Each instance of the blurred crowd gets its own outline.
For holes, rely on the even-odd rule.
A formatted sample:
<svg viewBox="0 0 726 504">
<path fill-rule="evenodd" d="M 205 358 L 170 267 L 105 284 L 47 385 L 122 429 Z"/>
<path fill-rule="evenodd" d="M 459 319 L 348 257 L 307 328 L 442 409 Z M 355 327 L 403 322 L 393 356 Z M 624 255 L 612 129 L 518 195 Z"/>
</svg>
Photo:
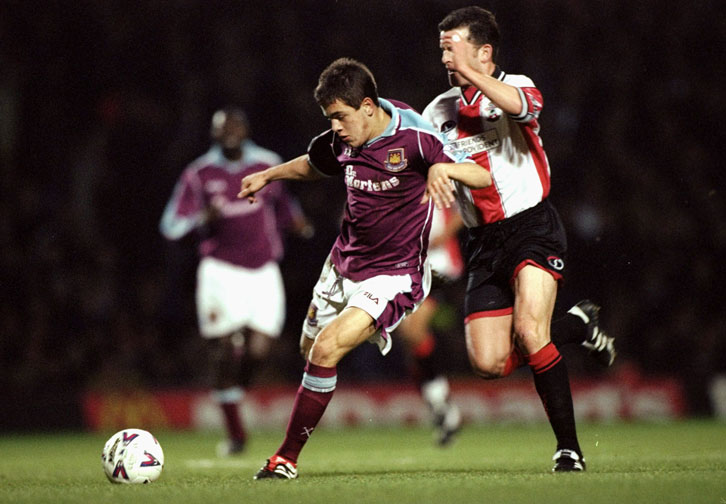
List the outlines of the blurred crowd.
<svg viewBox="0 0 726 504">
<path fill-rule="evenodd" d="M 0 1 L 0 191 L 0 389 L 16 397 L 60 394 L 92 387 L 131 386 L 197 386 L 203 378 L 193 304 L 195 248 L 165 244 L 156 225 L 182 167 L 209 147 L 209 119 L 216 108 L 235 103 L 248 111 L 254 140 L 288 158 L 302 153 L 311 137 L 328 127 L 311 96 L 319 73 L 334 57 L 352 56 L 368 64 L 377 77 L 381 95 L 403 100 L 420 110 L 447 85 L 439 59 L 437 23 L 449 10 L 468 2 L 372 0 L 368 2 L 303 0 L 279 8 L 262 1 L 64 1 L 49 3 Z M 567 280 L 560 297 L 563 308 L 586 296 L 603 305 L 603 326 L 618 337 L 619 366 L 630 365 L 645 374 L 683 378 L 693 414 L 708 414 L 708 380 L 726 369 L 726 312 L 721 303 L 726 245 L 726 204 L 722 166 L 726 148 L 720 128 L 726 105 L 721 86 L 726 77 L 718 49 L 726 42 L 726 23 L 717 1 L 501 1 L 480 4 L 496 13 L 504 36 L 499 59 L 505 72 L 528 74 L 543 92 L 542 136 L 553 168 L 553 198 L 568 227 L 570 248 Z M 335 236 L 344 190 L 336 179 L 291 187 L 318 230 L 311 243 L 291 238 L 283 265 L 289 305 L 285 334 L 262 380 L 298 380 L 302 363 L 296 351 L 300 327 L 319 268 Z M 463 346 L 462 323 L 458 313 L 460 290 L 453 289 L 439 324 L 453 375 L 470 376 Z M 397 354 L 386 360 L 352 358 L 340 374 L 352 379 L 399 379 L 404 375 Z M 594 371 L 573 361 L 573 373 L 588 374 Z"/>
</svg>

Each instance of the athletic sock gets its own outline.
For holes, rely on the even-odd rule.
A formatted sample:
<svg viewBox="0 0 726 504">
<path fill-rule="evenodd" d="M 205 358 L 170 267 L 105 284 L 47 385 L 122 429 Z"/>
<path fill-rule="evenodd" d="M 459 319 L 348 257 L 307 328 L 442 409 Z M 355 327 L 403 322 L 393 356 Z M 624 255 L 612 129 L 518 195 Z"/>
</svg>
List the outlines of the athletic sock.
<svg viewBox="0 0 726 504">
<path fill-rule="evenodd" d="M 295 463 L 297 462 L 299 454 L 323 415 L 336 387 L 337 376 L 336 367 L 326 367 L 314 365 L 308 361 L 306 366 L 301 385 L 298 389 L 286 432 L 285 438 L 276 453 Z"/>
<path fill-rule="evenodd" d="M 233 441 L 238 442 L 245 442 L 246 438 L 246 434 L 239 412 L 237 403 L 223 403 L 220 404 L 229 438 Z"/>
<path fill-rule="evenodd" d="M 426 383 L 436 378 L 438 373 L 436 368 L 435 353 L 436 342 L 433 334 L 429 333 L 422 342 L 412 349 L 413 362 L 411 368 L 411 374 L 414 381 L 419 389 Z"/>
<path fill-rule="evenodd" d="M 566 365 L 555 345 L 551 342 L 541 349 L 533 354 L 526 356 L 527 361 L 533 373 L 535 387 L 540 397 L 557 441 L 557 449 L 572 449 L 581 454 L 580 447 L 577 438 L 572 398 Z"/>
<path fill-rule="evenodd" d="M 222 412 L 225 426 L 229 439 L 236 442 L 244 442 L 247 437 L 239 410 L 242 399 L 244 395 L 244 391 L 239 387 L 231 387 L 226 389 L 216 390 L 214 394 Z"/>
<path fill-rule="evenodd" d="M 559 348 L 568 344 L 581 344 L 587 337 L 587 327 L 584 321 L 579 317 L 570 313 L 568 313 L 557 319 L 552 321 L 551 328 L 551 334 L 552 342 Z"/>
</svg>

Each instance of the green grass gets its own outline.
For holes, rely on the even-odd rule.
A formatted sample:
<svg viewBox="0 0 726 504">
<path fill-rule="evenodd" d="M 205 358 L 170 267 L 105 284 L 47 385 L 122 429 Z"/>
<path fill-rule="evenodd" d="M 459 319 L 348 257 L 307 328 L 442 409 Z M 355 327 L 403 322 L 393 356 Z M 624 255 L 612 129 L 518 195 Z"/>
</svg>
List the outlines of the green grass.
<svg viewBox="0 0 726 504">
<path fill-rule="evenodd" d="M 99 455 L 108 434 L 1 435 L 0 440 L 0 503 L 118 503 L 122 502 L 291 504 L 298 503 L 418 503 L 609 503 L 726 503 L 726 424 L 708 421 L 692 421 L 672 423 L 606 424 L 583 424 L 578 428 L 588 464 L 587 474 L 550 474 L 553 437 L 547 425 L 468 425 L 451 448 L 442 450 L 433 446 L 428 429 L 373 429 L 321 430 L 313 435 L 300 460 L 298 481 L 253 481 L 251 477 L 282 440 L 282 432 L 255 432 L 245 455 L 230 459 L 218 459 L 213 455 L 218 433 L 154 432 L 165 450 L 166 464 L 161 479 L 149 485 L 130 486 L 109 484 L 103 474 Z"/>
</svg>

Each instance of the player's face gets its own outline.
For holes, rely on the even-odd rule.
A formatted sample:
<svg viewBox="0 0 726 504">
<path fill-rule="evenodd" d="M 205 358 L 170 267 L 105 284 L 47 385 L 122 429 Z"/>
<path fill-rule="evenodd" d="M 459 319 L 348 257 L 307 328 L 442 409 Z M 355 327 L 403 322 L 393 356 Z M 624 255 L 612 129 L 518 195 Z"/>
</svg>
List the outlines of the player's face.
<svg viewBox="0 0 726 504">
<path fill-rule="evenodd" d="M 234 150 L 240 148 L 242 141 L 246 138 L 247 132 L 245 124 L 237 117 L 233 115 L 229 115 L 222 111 L 218 111 L 213 117 L 212 122 L 212 136 L 213 140 L 220 144 L 223 149 Z"/>
<path fill-rule="evenodd" d="M 469 66 L 475 68 L 479 66 L 478 53 L 479 46 L 475 45 L 468 41 L 469 33 L 469 27 L 461 27 L 453 30 L 445 31 L 440 33 L 440 47 L 442 51 L 441 61 L 446 67 L 450 85 L 456 87 L 471 85 L 472 84 L 457 71 L 456 68 L 464 62 Z"/>
<path fill-rule="evenodd" d="M 338 136 L 341 140 L 352 147 L 357 148 L 366 143 L 370 138 L 371 132 L 370 115 L 367 113 L 369 108 L 365 100 L 358 110 L 336 99 L 336 101 L 323 109 L 324 115 L 330 120 L 332 129 Z"/>
</svg>

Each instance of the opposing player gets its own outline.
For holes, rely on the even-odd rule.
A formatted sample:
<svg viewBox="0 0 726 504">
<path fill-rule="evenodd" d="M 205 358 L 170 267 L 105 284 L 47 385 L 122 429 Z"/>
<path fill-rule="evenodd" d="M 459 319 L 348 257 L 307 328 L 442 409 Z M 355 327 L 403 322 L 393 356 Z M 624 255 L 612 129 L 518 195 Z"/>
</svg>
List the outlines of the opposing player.
<svg viewBox="0 0 726 504">
<path fill-rule="evenodd" d="M 168 240 L 178 240 L 193 234 L 198 239 L 200 259 L 197 272 L 196 300 L 199 329 L 209 347 L 216 400 L 221 407 L 228 438 L 217 447 L 220 455 L 236 454 L 243 450 L 247 435 L 239 412 L 244 393 L 257 367 L 268 355 L 272 340 L 281 334 L 285 316 L 285 291 L 278 264 L 283 254 L 282 230 L 290 230 L 308 237 L 313 231 L 296 201 L 280 183 L 257 194 L 259 204 L 252 206 L 237 200 L 236 193 L 244 176 L 267 168 L 282 161 L 278 155 L 255 144 L 248 136 L 248 123 L 243 110 L 235 108 L 225 108 L 213 114 L 211 128 L 212 146 L 208 152 L 191 163 L 183 172 L 166 207 L 160 223 L 160 231 Z"/>
<path fill-rule="evenodd" d="M 429 242 L 428 257 L 432 271 L 432 290 L 416 311 L 404 319 L 397 329 L 396 336 L 400 336 L 407 347 L 411 374 L 423 398 L 433 415 L 437 444 L 441 446 L 448 445 L 460 429 L 462 419 L 458 407 L 451 401 L 449 381 L 436 356 L 437 338 L 430 326 L 437 310 L 443 286 L 457 280 L 462 274 L 464 265 L 460 250 L 458 234 L 463 224 L 459 213 L 449 208 L 442 209 L 434 208 Z"/>
<path fill-rule="evenodd" d="M 525 361 L 532 369 L 536 389 L 542 401 L 557 440 L 553 471 L 583 471 L 587 467 L 577 437 L 568 373 L 559 351 L 552 342 L 550 330 L 558 286 L 564 275 L 566 243 L 565 232 L 557 212 L 547 197 L 550 191 L 550 167 L 543 147 L 538 119 L 542 106 L 542 95 L 528 76 L 505 74 L 495 63 L 499 46 L 499 31 L 493 13 L 479 7 L 467 7 L 451 11 L 439 25 L 442 57 L 452 88 L 434 99 L 422 114 L 447 138 L 447 148 L 454 152 L 467 152 L 492 175 L 493 185 L 480 189 L 470 189 L 457 183 L 456 197 L 467 231 L 466 255 L 468 278 L 465 306 L 465 333 L 469 358 L 475 371 L 485 378 L 505 377 Z M 611 363 L 614 352 L 611 338 L 600 331 L 597 325 L 598 307 L 585 301 L 571 311 L 588 325 L 589 343 Z"/>
<path fill-rule="evenodd" d="M 283 442 L 276 452 L 256 474 L 255 479 L 270 478 L 290 479 L 297 477 L 297 462 L 300 452 L 319 422 L 336 388 L 338 362 L 350 351 L 367 340 L 376 343 L 384 355 L 391 349 L 390 334 L 411 311 L 415 310 L 428 293 L 430 285 L 430 271 L 426 258 L 432 208 L 430 197 L 441 205 L 451 190 L 451 179 L 475 188 L 487 187 L 491 180 L 488 172 L 465 156 L 455 157 L 445 152 L 440 136 L 418 114 L 379 97 L 374 77 L 365 65 L 346 57 L 335 61 L 322 72 L 314 96 L 333 128 L 312 141 L 307 154 L 244 178 L 238 196 L 256 202 L 259 192 L 271 181 L 283 179 L 312 180 L 327 176 L 341 176 L 347 188 L 347 201 L 340 233 L 323 267 L 302 331 L 301 346 L 307 362 Z"/>
</svg>

